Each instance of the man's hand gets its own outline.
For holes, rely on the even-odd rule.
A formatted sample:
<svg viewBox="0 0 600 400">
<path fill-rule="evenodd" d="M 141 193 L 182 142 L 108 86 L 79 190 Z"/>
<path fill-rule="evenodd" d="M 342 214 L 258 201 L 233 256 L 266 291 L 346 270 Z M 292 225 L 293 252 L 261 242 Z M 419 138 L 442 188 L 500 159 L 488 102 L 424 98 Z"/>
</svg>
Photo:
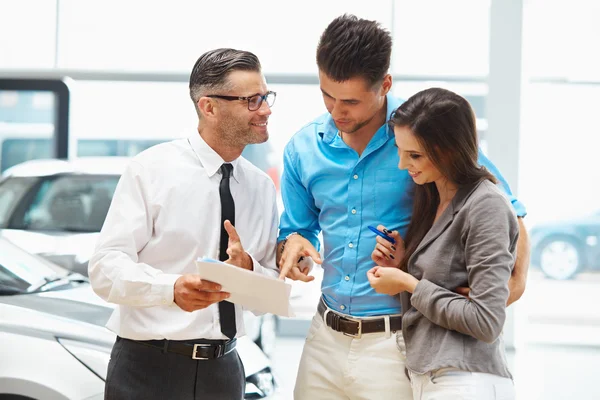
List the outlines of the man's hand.
<svg viewBox="0 0 600 400">
<path fill-rule="evenodd" d="M 238 234 L 234 227 L 229 220 L 224 221 L 224 226 L 229 236 L 228 248 L 226 252 L 229 256 L 229 259 L 225 261 L 225 263 L 249 270 L 253 270 L 253 263 L 251 257 L 245 252 Z"/>
<path fill-rule="evenodd" d="M 469 298 L 470 292 L 470 288 L 468 287 L 457 287 L 455 292 L 465 297 Z"/>
<path fill-rule="evenodd" d="M 507 301 L 507 306 L 509 306 L 520 298 L 524 292 L 525 288 L 525 284 L 524 280 L 518 277 L 513 274 L 508 282 L 509 293 L 509 297 Z"/>
<path fill-rule="evenodd" d="M 229 297 L 229 293 L 225 292 L 221 292 L 221 285 L 213 282 L 202 280 L 198 275 L 188 274 L 178 278 L 174 285 L 174 302 L 183 310 L 189 312 L 205 308 L 213 304 L 221 301 Z"/>
<path fill-rule="evenodd" d="M 380 236 L 376 236 L 376 245 L 371 256 L 373 261 L 378 265 L 385 267 L 389 267 L 398 268 L 405 252 L 405 245 L 403 240 L 397 231 L 388 231 L 383 225 L 379 225 L 377 229 L 393 238 L 397 243 L 393 244 Z"/>
<path fill-rule="evenodd" d="M 323 263 L 319 254 L 311 243 L 305 238 L 300 235 L 293 235 L 288 238 L 279 261 L 280 274 L 279 278 L 283 279 L 287 277 L 293 280 L 300 280 L 306 282 L 314 281 L 314 276 L 309 276 L 310 268 L 308 267 L 301 269 L 298 263 L 299 257 L 311 257 L 315 263 L 319 264 Z"/>
<path fill-rule="evenodd" d="M 521 297 L 525 289 L 525 286 L 522 280 L 512 275 L 508 282 L 509 293 L 509 297 L 507 301 L 507 307 L 509 306 Z M 470 288 L 466 287 L 459 287 L 455 289 L 457 293 L 466 297 L 469 298 L 470 292 Z"/>
<path fill-rule="evenodd" d="M 508 281 L 508 292 L 509 290 L 508 299 L 506 302 L 507 307 L 519 299 L 525 290 L 525 286 L 522 280 L 517 278 L 513 274 Z M 461 294 L 468 299 L 472 290 L 467 287 L 456 287 L 456 293 Z"/>
</svg>

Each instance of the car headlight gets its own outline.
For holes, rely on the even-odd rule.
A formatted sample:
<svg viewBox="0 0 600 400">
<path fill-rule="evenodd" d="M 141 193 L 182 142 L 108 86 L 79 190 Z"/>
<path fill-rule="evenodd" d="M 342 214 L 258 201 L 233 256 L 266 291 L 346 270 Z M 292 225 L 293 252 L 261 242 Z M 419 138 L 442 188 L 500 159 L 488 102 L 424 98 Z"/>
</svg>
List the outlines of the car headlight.
<svg viewBox="0 0 600 400">
<path fill-rule="evenodd" d="M 263 398 L 269 396 L 274 393 L 275 385 L 274 378 L 272 373 L 268 367 L 246 378 L 246 399 L 259 398 L 257 399 Z"/>
<path fill-rule="evenodd" d="M 108 365 L 110 358 L 111 348 L 73 340 L 61 338 L 57 338 L 57 340 L 68 352 L 105 382 L 106 378 Z"/>
</svg>

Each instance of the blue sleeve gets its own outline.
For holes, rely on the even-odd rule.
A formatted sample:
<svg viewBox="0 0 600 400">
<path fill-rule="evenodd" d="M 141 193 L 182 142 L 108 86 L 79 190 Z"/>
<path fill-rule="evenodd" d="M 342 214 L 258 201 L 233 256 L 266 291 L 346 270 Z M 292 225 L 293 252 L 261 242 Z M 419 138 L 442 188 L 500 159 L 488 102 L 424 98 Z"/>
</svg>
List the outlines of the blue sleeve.
<svg viewBox="0 0 600 400">
<path fill-rule="evenodd" d="M 527 213 L 526 210 L 525 205 L 521 202 L 513 195 L 509 186 L 505 179 L 500 172 L 496 166 L 485 156 L 483 152 L 479 148 L 479 163 L 491 172 L 499 181 L 498 186 L 505 192 L 511 203 L 516 212 L 517 216 L 521 217 L 525 217 Z"/>
<path fill-rule="evenodd" d="M 281 191 L 284 209 L 280 219 L 278 242 L 284 240 L 287 235 L 293 232 L 298 232 L 312 243 L 319 252 L 320 248 L 320 242 L 317 237 L 320 232 L 320 227 L 318 219 L 319 215 L 319 210 L 316 206 L 312 196 L 302 182 L 297 169 L 297 160 L 298 154 L 295 149 L 293 142 L 290 142 L 284 150 L 283 171 L 281 183 Z"/>
</svg>

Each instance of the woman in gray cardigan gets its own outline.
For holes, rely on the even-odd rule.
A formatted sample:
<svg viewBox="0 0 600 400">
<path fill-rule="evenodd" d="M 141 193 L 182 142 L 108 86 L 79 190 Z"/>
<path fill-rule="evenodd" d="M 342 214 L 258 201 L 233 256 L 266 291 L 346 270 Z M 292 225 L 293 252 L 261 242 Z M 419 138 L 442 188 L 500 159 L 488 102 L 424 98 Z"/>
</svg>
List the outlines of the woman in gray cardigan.
<svg viewBox="0 0 600 400">
<path fill-rule="evenodd" d="M 370 283 L 377 292 L 393 295 L 401 293 L 403 314 L 403 335 L 406 346 L 407 367 L 411 378 L 414 399 L 515 399 L 512 377 L 507 367 L 502 332 L 506 314 L 506 304 L 509 294 L 508 283 L 515 260 L 518 231 L 517 217 L 510 203 L 495 183 L 494 176 L 478 164 L 478 147 L 474 113 L 466 99 L 445 89 L 434 88 L 417 93 L 399 107 L 391 119 L 400 158 L 399 169 L 406 169 L 416 184 L 413 214 L 404 242 L 395 231 L 389 234 L 396 239 L 395 246 L 379 237 L 372 258 L 385 260 L 368 272 Z M 470 287 L 469 297 L 455 293 L 459 287 Z"/>
</svg>

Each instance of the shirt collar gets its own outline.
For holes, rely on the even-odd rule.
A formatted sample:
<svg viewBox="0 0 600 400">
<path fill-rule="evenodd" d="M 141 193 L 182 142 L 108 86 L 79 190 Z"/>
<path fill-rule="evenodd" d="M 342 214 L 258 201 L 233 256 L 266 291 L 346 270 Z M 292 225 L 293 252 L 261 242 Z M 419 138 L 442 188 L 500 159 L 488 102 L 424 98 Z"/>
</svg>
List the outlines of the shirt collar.
<svg viewBox="0 0 600 400">
<path fill-rule="evenodd" d="M 338 134 L 338 130 L 330 114 L 328 112 L 324 117 L 323 123 L 320 126 L 319 133 L 325 143 L 334 144 L 339 136 Z M 386 125 L 385 130 L 388 138 L 394 136 L 393 130 L 387 125 L 393 112 L 404 102 L 389 93 L 386 96 Z"/>
<path fill-rule="evenodd" d="M 221 166 L 225 162 L 220 155 L 213 150 L 204 140 L 201 136 L 198 131 L 194 131 L 188 136 L 188 141 L 192 149 L 200 161 L 208 176 L 211 177 L 217 173 Z M 242 174 L 241 168 L 238 168 L 239 164 L 239 157 L 229 163 L 233 165 L 233 177 L 239 184 Z"/>
</svg>

